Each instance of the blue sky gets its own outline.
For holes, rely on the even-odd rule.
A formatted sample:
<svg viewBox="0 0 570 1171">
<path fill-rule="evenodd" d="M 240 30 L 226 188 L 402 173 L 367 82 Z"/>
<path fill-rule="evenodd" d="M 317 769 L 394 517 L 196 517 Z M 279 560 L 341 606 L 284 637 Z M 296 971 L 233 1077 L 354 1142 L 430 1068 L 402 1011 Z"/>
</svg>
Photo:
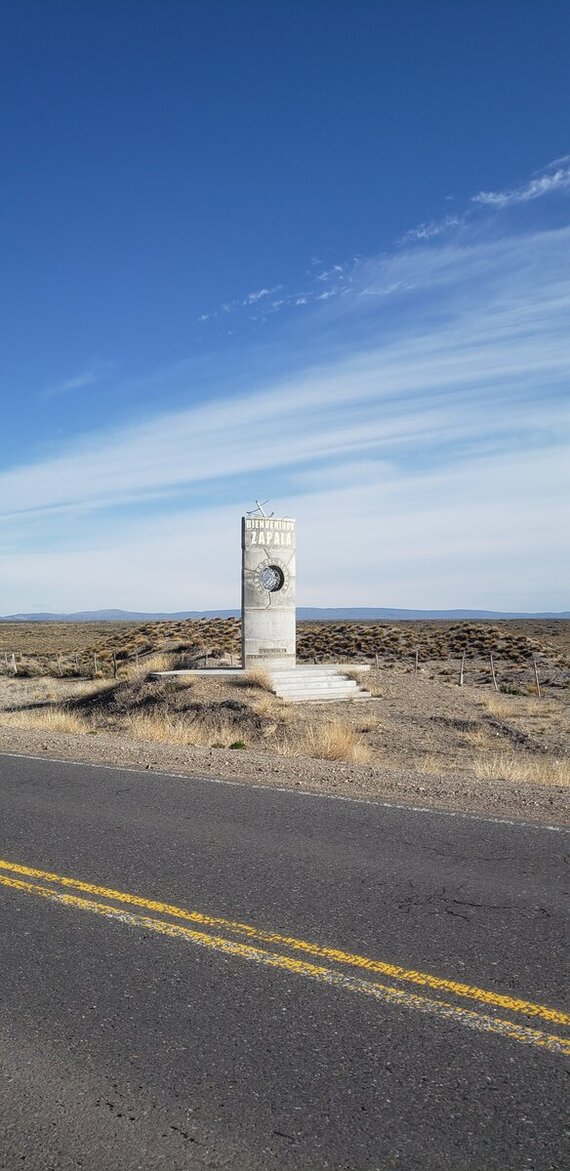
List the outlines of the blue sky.
<svg viewBox="0 0 570 1171">
<path fill-rule="evenodd" d="M 237 606 L 239 599 L 239 517 L 257 496 L 299 521 L 299 604 L 352 605 L 558 610 L 568 609 L 568 378 L 570 363 L 570 105 L 567 75 L 570 5 L 532 2 L 274 0 L 19 2 L 0 2 L 1 210 L 0 612 L 94 608 L 191 609 Z"/>
</svg>

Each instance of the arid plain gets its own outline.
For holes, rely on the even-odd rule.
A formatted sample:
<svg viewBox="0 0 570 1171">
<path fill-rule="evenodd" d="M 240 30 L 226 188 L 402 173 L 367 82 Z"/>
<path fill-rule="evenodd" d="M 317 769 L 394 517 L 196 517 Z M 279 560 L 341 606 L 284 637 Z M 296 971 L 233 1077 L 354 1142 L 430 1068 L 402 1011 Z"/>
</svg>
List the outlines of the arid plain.
<svg viewBox="0 0 570 1171">
<path fill-rule="evenodd" d="M 151 671 L 173 668 L 235 667 L 239 662 L 240 627 L 237 619 L 129 623 L 0 623 L 0 743 L 4 751 L 35 752 L 182 772 L 363 795 L 378 799 L 404 799 L 519 815 L 563 818 L 570 790 L 570 623 L 563 620 L 482 622 L 300 622 L 298 629 L 298 658 L 304 663 L 339 662 L 351 673 L 373 694 L 371 701 L 323 704 L 285 704 L 273 694 L 263 673 L 184 675 L 162 680 L 150 679 Z"/>
</svg>

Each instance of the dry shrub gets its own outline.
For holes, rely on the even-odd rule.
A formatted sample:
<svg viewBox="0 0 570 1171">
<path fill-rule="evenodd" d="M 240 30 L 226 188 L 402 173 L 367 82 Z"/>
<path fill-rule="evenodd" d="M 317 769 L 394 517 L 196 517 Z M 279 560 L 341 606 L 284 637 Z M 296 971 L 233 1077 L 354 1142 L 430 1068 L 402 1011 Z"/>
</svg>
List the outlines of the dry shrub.
<svg viewBox="0 0 570 1171">
<path fill-rule="evenodd" d="M 47 733 L 52 732 L 63 732 L 79 734 L 85 734 L 91 730 L 89 723 L 79 715 L 63 707 L 54 706 L 38 709 L 2 713 L 2 722 L 16 727 L 38 729 Z"/>
<path fill-rule="evenodd" d="M 307 723 L 300 734 L 294 737 L 290 736 L 281 741 L 277 749 L 280 754 L 291 756 L 312 756 L 320 759 L 364 763 L 370 761 L 371 753 L 368 745 L 364 744 L 353 727 L 338 719 L 331 718 L 321 722 Z"/>
<path fill-rule="evenodd" d="M 455 761 L 440 755 L 434 754 L 427 754 L 419 758 L 414 763 L 414 771 L 420 774 L 432 776 L 440 776 L 445 773 L 456 771 L 457 765 Z"/>
<path fill-rule="evenodd" d="M 156 712 L 149 713 L 135 713 L 125 720 L 123 726 L 128 733 L 134 738 L 156 742 L 188 745 L 190 741 L 190 731 L 188 722 L 182 718 Z"/>
<path fill-rule="evenodd" d="M 488 781 L 497 780 L 548 785 L 570 785 L 570 758 L 565 757 L 558 759 L 551 757 L 530 758 L 512 753 L 502 753 L 485 758 L 475 759 L 472 764 L 473 770 L 479 779 Z"/>
<path fill-rule="evenodd" d="M 272 678 L 270 673 L 262 668 L 253 668 L 244 672 L 243 676 L 239 676 L 237 680 L 240 685 L 254 688 L 274 694 L 274 688 Z"/>
<path fill-rule="evenodd" d="M 378 720 L 374 716 L 361 720 L 359 727 L 359 732 L 365 734 L 373 733 L 380 729 L 380 725 Z"/>
<path fill-rule="evenodd" d="M 347 678 L 355 682 L 360 686 L 366 686 L 368 679 L 368 672 L 365 672 L 363 669 L 356 667 L 341 668 L 341 674 Z"/>
<path fill-rule="evenodd" d="M 40 677 L 49 673 L 47 669 L 36 659 L 26 659 L 21 661 L 17 666 L 17 676 L 23 678 L 29 678 Z M 13 668 L 10 666 L 9 670 L 13 673 Z"/>
<path fill-rule="evenodd" d="M 472 748 L 482 750 L 490 746 L 490 737 L 489 733 L 485 728 L 481 727 L 482 728 L 471 729 L 463 733 L 464 738 Z"/>
<path fill-rule="evenodd" d="M 513 708 L 513 703 L 504 699 L 494 692 L 493 694 L 485 694 L 481 697 L 484 705 L 490 714 L 498 719 L 505 719 L 511 717 L 516 714 Z"/>
<path fill-rule="evenodd" d="M 191 718 L 154 711 L 149 713 L 135 713 L 124 722 L 123 726 L 127 732 L 135 738 L 158 742 L 198 747 L 227 747 L 237 740 L 244 740 L 244 734 L 239 726 L 221 717 L 206 718 L 202 717 Z"/>
<path fill-rule="evenodd" d="M 140 659 L 138 663 L 129 662 L 121 671 L 123 677 L 130 681 L 140 680 L 152 673 L 167 671 L 171 668 L 171 657 L 165 653 L 157 653 L 150 656 Z"/>
<path fill-rule="evenodd" d="M 272 693 L 266 693 L 257 697 L 253 703 L 253 709 L 256 714 L 262 717 L 266 717 L 274 715 L 279 705 L 276 696 Z"/>
<path fill-rule="evenodd" d="M 536 697 L 516 697 L 508 698 L 494 693 L 482 695 L 481 700 L 491 715 L 498 719 L 504 719 L 550 714 L 557 710 L 557 704 L 551 700 L 540 700 Z"/>
</svg>

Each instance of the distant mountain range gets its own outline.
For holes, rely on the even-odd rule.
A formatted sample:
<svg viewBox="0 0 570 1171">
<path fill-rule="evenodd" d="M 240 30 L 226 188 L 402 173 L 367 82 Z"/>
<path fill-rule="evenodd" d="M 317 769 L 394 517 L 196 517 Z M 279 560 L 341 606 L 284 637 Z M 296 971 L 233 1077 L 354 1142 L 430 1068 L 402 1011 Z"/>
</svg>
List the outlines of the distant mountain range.
<svg viewBox="0 0 570 1171">
<path fill-rule="evenodd" d="M 372 621 L 403 620 L 524 619 L 570 619 L 570 611 L 555 613 L 550 612 L 542 613 L 503 612 L 485 610 L 458 609 L 454 610 L 422 610 L 366 607 L 360 608 L 341 607 L 335 608 L 321 608 L 301 607 L 296 610 L 299 620 L 349 620 Z M 12 614 L 0 618 L 0 622 L 76 622 L 149 621 L 239 617 L 240 612 L 236 610 L 185 611 L 172 613 L 162 612 L 157 613 L 126 611 L 115 608 L 66 614 L 46 613 Z"/>
</svg>

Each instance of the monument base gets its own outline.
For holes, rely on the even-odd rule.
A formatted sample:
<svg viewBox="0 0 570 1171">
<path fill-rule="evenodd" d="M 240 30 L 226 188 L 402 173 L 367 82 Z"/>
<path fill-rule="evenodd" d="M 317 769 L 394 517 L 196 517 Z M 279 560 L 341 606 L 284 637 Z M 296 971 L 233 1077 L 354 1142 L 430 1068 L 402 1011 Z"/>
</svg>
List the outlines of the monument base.
<svg viewBox="0 0 570 1171">
<path fill-rule="evenodd" d="M 243 666 L 247 669 L 264 667 L 268 669 L 283 668 L 294 668 L 296 664 L 295 641 L 295 615 L 282 611 L 271 610 L 271 608 L 256 608 L 250 607 L 244 624 L 243 643 Z"/>
</svg>

